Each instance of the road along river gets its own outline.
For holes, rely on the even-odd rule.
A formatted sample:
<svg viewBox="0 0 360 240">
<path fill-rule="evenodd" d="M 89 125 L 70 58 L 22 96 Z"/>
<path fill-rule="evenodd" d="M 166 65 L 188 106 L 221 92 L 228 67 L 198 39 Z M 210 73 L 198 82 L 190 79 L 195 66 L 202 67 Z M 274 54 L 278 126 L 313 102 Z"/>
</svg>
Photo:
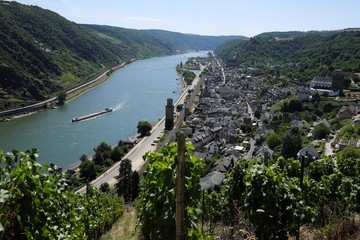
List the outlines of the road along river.
<svg viewBox="0 0 360 240">
<path fill-rule="evenodd" d="M 164 115 L 166 99 L 171 97 L 175 101 L 180 95 L 182 86 L 178 80 L 175 68 L 178 63 L 184 62 L 190 57 L 205 56 L 208 52 L 195 52 L 186 54 L 140 60 L 126 66 L 113 74 L 106 82 L 74 99 L 61 107 L 10 121 L 0 123 L 0 148 L 7 152 L 15 149 L 22 151 L 33 148 L 38 148 L 40 152 L 39 163 L 54 163 L 64 169 L 76 166 L 79 162 L 79 158 L 82 154 L 93 155 L 93 148 L 103 141 L 111 145 L 116 145 L 118 141 L 136 133 L 136 128 L 138 121 L 156 122 Z M 104 110 L 106 108 L 113 108 L 113 112 L 83 121 L 72 123 L 71 119 Z"/>
</svg>

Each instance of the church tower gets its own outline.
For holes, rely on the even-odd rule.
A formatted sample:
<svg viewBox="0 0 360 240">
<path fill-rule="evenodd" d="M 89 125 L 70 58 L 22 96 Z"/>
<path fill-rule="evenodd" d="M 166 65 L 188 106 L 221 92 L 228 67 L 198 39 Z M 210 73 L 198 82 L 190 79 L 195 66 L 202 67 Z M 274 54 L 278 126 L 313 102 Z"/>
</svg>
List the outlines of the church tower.
<svg viewBox="0 0 360 240">
<path fill-rule="evenodd" d="M 343 94 L 344 82 L 344 78 L 343 74 L 341 70 L 335 70 L 335 72 L 333 76 L 332 77 L 332 89 L 337 89 L 339 90 L 339 94 L 341 95 Z"/>
<path fill-rule="evenodd" d="M 172 130 L 174 125 L 174 112 L 173 99 L 169 98 L 167 100 L 167 104 L 165 108 L 166 112 L 165 125 L 165 129 L 168 130 Z"/>
</svg>

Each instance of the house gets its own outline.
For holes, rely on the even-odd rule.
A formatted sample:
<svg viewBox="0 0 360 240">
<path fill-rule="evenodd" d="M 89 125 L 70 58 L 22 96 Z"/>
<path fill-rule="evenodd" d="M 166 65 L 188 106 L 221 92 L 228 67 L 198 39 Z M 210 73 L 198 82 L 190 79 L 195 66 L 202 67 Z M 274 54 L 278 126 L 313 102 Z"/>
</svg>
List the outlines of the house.
<svg viewBox="0 0 360 240">
<path fill-rule="evenodd" d="M 356 114 L 356 108 L 354 106 L 350 105 L 348 106 L 343 106 L 339 111 L 337 117 L 342 120 L 343 119 L 349 119 L 353 118 Z"/>
<path fill-rule="evenodd" d="M 200 185 L 202 189 L 207 190 L 214 190 L 217 186 L 221 186 L 225 178 L 225 174 L 217 171 L 212 171 L 214 172 L 211 172 L 204 177 L 202 178 L 200 178 Z"/>
<path fill-rule="evenodd" d="M 218 171 L 224 173 L 226 173 L 230 171 L 234 164 L 238 159 L 233 155 L 230 155 L 226 157 L 220 159 L 215 162 L 212 170 L 214 171 Z"/>
<path fill-rule="evenodd" d="M 272 159 L 273 159 L 273 157 L 274 151 L 270 149 L 267 145 L 263 145 L 257 149 L 256 152 L 254 159 L 258 159 L 263 158 L 267 160 Z"/>
<path fill-rule="evenodd" d="M 209 153 L 214 154 L 218 154 L 220 151 L 219 145 L 214 141 L 210 143 L 209 146 Z"/>
<path fill-rule="evenodd" d="M 354 116 L 354 127 L 360 127 L 360 114 L 356 115 L 358 116 Z"/>
<path fill-rule="evenodd" d="M 301 121 L 297 120 L 294 120 L 292 123 L 291 127 L 297 127 L 299 129 L 303 129 L 304 127 L 308 127 L 310 124 L 305 120 L 299 120 Z"/>
<path fill-rule="evenodd" d="M 305 156 L 310 156 L 314 159 L 318 159 L 319 155 L 318 151 L 313 147 L 313 146 L 309 145 L 303 148 L 297 153 L 298 159 L 300 159 L 300 157 Z"/>
<path fill-rule="evenodd" d="M 129 136 L 129 137 L 123 140 L 124 145 L 125 144 L 134 146 L 136 144 L 137 140 L 135 136 Z"/>
<path fill-rule="evenodd" d="M 315 127 L 319 125 L 320 124 L 324 124 L 326 127 L 330 128 L 331 127 L 330 123 L 327 121 L 328 120 L 324 118 L 322 121 L 318 122 L 314 122 L 313 125 Z"/>
</svg>

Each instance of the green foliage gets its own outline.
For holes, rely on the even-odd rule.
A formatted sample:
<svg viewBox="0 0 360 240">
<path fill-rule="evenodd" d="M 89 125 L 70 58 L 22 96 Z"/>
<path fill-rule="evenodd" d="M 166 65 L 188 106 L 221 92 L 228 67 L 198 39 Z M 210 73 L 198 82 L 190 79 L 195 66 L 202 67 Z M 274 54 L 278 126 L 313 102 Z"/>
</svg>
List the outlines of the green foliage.
<svg viewBox="0 0 360 240">
<path fill-rule="evenodd" d="M 296 156 L 298 152 L 301 148 L 302 143 L 300 134 L 298 129 L 296 128 L 294 128 L 290 130 L 283 136 L 282 141 L 283 145 L 282 152 L 282 156 L 284 156 L 286 158 L 296 158 Z"/>
<path fill-rule="evenodd" d="M 296 235 L 298 224 L 308 224 L 322 227 L 330 221 L 346 216 L 350 213 L 360 211 L 360 179 L 357 171 L 351 172 L 346 176 L 335 168 L 333 161 L 330 157 L 312 162 L 308 168 L 309 176 L 304 178 L 303 188 L 300 190 L 300 161 L 280 157 L 273 165 L 265 166 L 262 160 L 252 160 L 240 159 L 233 168 L 221 192 L 222 197 L 225 201 L 218 200 L 222 205 L 221 217 L 232 225 L 240 220 L 238 214 L 242 213 L 246 218 L 256 229 L 256 235 L 258 239 L 287 239 L 287 234 Z M 356 167 L 357 162 L 347 163 Z M 345 166 L 345 162 L 339 164 Z M 343 171 L 348 172 L 349 168 Z"/>
<path fill-rule="evenodd" d="M 268 167 L 259 162 L 251 160 L 240 160 L 236 164 L 229 177 L 229 179 L 226 183 L 226 189 L 224 192 L 227 198 L 228 203 L 234 206 L 233 209 L 241 209 L 244 213 L 247 219 L 253 224 L 256 229 L 256 234 L 259 239 L 274 239 L 276 238 L 285 239 L 289 230 L 292 235 L 296 233 L 297 223 L 303 218 L 306 211 L 301 201 L 301 193 L 297 178 L 290 177 L 284 169 L 290 169 L 289 165 L 282 160 L 282 164 L 283 170 L 276 165 L 271 165 Z M 236 218 L 235 211 L 231 209 L 229 218 Z"/>
<path fill-rule="evenodd" d="M 288 112 L 290 113 L 299 112 L 303 110 L 303 106 L 301 101 L 297 99 L 291 99 L 288 101 L 284 101 L 283 104 L 282 108 L 282 112 Z"/>
<path fill-rule="evenodd" d="M 159 153 L 154 152 L 145 154 L 145 158 L 149 163 L 144 173 L 144 177 L 141 183 L 137 206 L 138 214 L 138 221 L 142 232 L 146 239 L 175 239 L 175 198 L 176 164 L 177 147 L 175 143 L 170 144 Z M 185 200 L 186 209 L 185 223 L 188 237 L 192 233 L 196 226 L 200 212 L 200 193 L 201 195 L 199 180 L 204 167 L 204 163 L 196 158 L 192 153 L 193 147 L 187 144 L 187 150 L 185 160 L 185 177 L 186 181 Z"/>
<path fill-rule="evenodd" d="M 79 25 L 67 20 L 56 13 L 34 6 L 29 6 L 13 2 L 9 2 L 0 5 L 0 87 L 7 93 L 1 95 L 0 109 L 11 108 L 27 102 L 44 100 L 47 96 L 68 87 L 74 86 L 81 82 L 93 77 L 108 68 L 130 60 L 170 54 L 174 53 L 173 49 L 159 39 L 139 31 L 120 28 L 114 28 L 101 26 Z"/>
<path fill-rule="evenodd" d="M 57 96 L 57 101 L 58 105 L 63 105 L 65 102 L 67 97 L 67 93 L 64 91 L 60 91 Z"/>
<path fill-rule="evenodd" d="M 96 178 L 96 174 L 95 165 L 94 161 L 90 160 L 86 160 L 82 162 L 79 167 L 80 169 L 80 177 L 85 179 L 87 181 L 91 181 Z"/>
<path fill-rule="evenodd" d="M 350 158 L 353 159 L 360 159 L 360 149 L 356 147 L 352 146 L 347 146 L 349 147 L 346 147 L 338 153 L 339 158 L 344 159 Z"/>
<path fill-rule="evenodd" d="M 254 113 L 254 116 L 259 119 L 260 119 L 261 115 L 261 110 L 260 109 L 256 109 Z"/>
<path fill-rule="evenodd" d="M 281 142 L 281 138 L 277 133 L 273 133 L 269 135 L 268 135 L 266 139 L 266 143 L 269 147 L 269 148 L 273 150 L 275 147 L 281 145 L 282 141 Z"/>
<path fill-rule="evenodd" d="M 359 139 L 360 137 L 360 127 L 352 126 L 352 121 L 348 121 L 346 126 L 342 127 L 337 137 L 340 138 L 350 138 Z"/>
<path fill-rule="evenodd" d="M 145 121 L 139 121 L 137 126 L 138 132 L 139 134 L 140 132 L 141 136 L 145 136 L 149 134 L 150 134 L 151 129 L 152 131 L 152 126 L 149 122 Z"/>
<path fill-rule="evenodd" d="M 101 166 L 105 165 L 105 161 L 110 158 L 112 154 L 112 150 L 111 146 L 104 142 L 101 142 L 95 149 L 94 147 L 95 154 L 93 158 L 94 163 L 97 165 Z"/>
<path fill-rule="evenodd" d="M 210 50 L 214 49 L 225 42 L 229 40 L 238 39 L 242 39 L 246 37 L 240 36 L 205 36 L 190 34 L 184 34 L 180 33 L 161 30 L 141 30 L 141 32 L 151 35 L 161 40 L 168 45 L 172 47 L 172 49 L 183 50 L 190 50 L 188 49 L 197 50 Z"/>
<path fill-rule="evenodd" d="M 324 158 L 326 159 L 322 159 L 311 162 L 308 167 L 309 177 L 317 181 L 320 181 L 322 176 L 329 175 L 333 174 L 335 171 L 335 166 L 332 159 L 328 158 Z"/>
<path fill-rule="evenodd" d="M 337 161 L 337 165 L 340 172 L 347 176 L 352 176 L 357 177 L 355 176 L 360 176 L 360 157 L 355 158 L 354 155 L 356 154 L 351 153 L 352 151 L 356 152 L 356 149 L 352 148 L 345 150 L 345 156 L 338 156 Z M 347 154 L 347 153 L 349 150 L 351 154 Z"/>
<path fill-rule="evenodd" d="M 0 150 L 0 156 L 2 164 L 0 171 L 0 239 L 96 239 L 103 233 L 111 227 L 111 224 L 124 212 L 123 200 L 117 197 L 109 197 L 92 188 L 89 188 L 89 193 L 85 195 L 69 192 L 66 181 L 61 169 L 52 164 L 49 165 L 45 164 L 41 165 L 36 162 L 37 150 L 23 152 L 14 152 L 4 155 L 2 150 Z"/>
<path fill-rule="evenodd" d="M 194 73 L 190 71 L 182 71 L 182 75 L 187 85 L 191 85 L 192 81 L 194 80 L 196 76 L 195 73 Z"/>
<path fill-rule="evenodd" d="M 360 55 L 360 33 L 356 31 L 332 32 L 327 35 L 321 34 L 317 32 L 306 34 L 297 34 L 291 35 L 284 40 L 276 37 L 279 33 L 254 37 L 246 41 L 234 41 L 218 48 L 214 51 L 219 57 L 225 60 L 236 58 L 240 60 L 243 65 L 255 67 L 266 67 L 261 71 L 265 74 L 270 76 L 279 82 L 278 76 L 283 76 L 289 80 L 307 81 L 318 75 L 323 76 L 331 75 L 335 69 L 341 69 L 347 74 L 359 72 L 359 65 L 357 60 Z"/>
<path fill-rule="evenodd" d="M 117 146 L 118 147 L 113 148 L 111 152 L 110 158 L 114 161 L 116 162 L 121 160 L 121 158 L 125 155 L 123 149 L 121 147 Z"/>
<path fill-rule="evenodd" d="M 123 197 L 126 202 L 130 202 L 133 198 L 132 197 L 132 193 L 133 181 L 132 183 L 133 178 L 132 165 L 131 161 L 129 159 L 125 159 L 121 161 L 119 169 L 119 175 L 115 177 L 118 181 L 115 186 L 117 192 L 119 196 Z"/>
<path fill-rule="evenodd" d="M 110 188 L 109 183 L 105 182 L 101 184 L 99 190 L 100 188 L 100 191 L 105 193 L 110 191 Z"/>
<path fill-rule="evenodd" d="M 323 139 L 327 138 L 327 137 L 330 133 L 331 132 L 330 128 L 325 125 L 326 124 L 320 123 L 322 124 L 319 124 L 315 127 L 313 131 L 313 135 L 315 139 Z"/>
</svg>

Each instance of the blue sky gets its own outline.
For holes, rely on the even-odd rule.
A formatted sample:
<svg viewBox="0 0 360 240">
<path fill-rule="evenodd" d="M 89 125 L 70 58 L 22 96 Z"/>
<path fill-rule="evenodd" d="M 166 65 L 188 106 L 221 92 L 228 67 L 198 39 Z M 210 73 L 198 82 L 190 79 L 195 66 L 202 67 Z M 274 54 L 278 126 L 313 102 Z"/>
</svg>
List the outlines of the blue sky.
<svg viewBox="0 0 360 240">
<path fill-rule="evenodd" d="M 179 32 L 206 35 L 244 35 L 250 37 L 263 32 L 276 31 L 288 31 L 297 30 L 301 31 L 316 30 L 334 30 L 353 27 L 360 27 L 360 0 L 231 0 L 126 0 L 18 0 L 18 2 L 30 5 L 36 5 L 56 12 L 68 19 L 77 23 L 83 23 L 107 25 L 138 29 L 160 29 Z"/>
</svg>

